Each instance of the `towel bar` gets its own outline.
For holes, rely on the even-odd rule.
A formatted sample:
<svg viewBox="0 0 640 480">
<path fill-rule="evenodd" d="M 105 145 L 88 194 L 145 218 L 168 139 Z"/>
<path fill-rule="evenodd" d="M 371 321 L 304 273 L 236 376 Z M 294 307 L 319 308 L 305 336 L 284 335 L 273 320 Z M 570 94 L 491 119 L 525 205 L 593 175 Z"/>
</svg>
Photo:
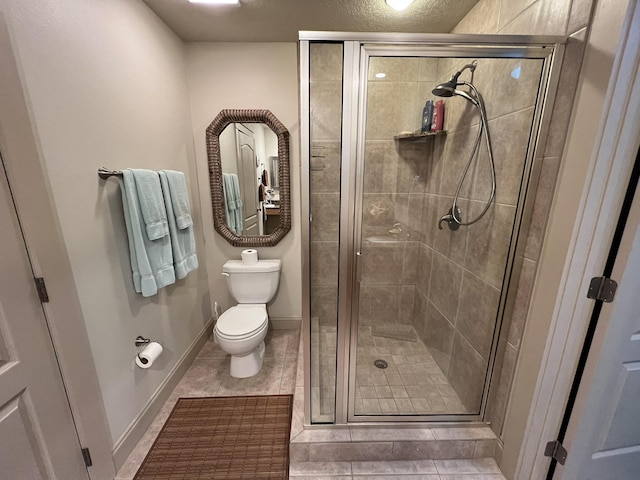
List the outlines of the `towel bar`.
<svg viewBox="0 0 640 480">
<path fill-rule="evenodd" d="M 98 176 L 102 179 L 107 179 L 112 176 L 122 176 L 122 171 L 118 170 L 110 170 L 104 167 L 100 167 L 99 169 L 98 167 Z"/>
</svg>

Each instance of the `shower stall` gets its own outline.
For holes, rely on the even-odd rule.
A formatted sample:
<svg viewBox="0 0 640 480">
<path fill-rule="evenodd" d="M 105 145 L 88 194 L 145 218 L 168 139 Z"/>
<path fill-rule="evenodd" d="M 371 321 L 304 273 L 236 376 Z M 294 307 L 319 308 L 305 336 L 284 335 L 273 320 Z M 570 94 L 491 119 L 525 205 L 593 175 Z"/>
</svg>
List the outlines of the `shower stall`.
<svg viewBox="0 0 640 480">
<path fill-rule="evenodd" d="M 300 33 L 302 159 L 303 202 L 303 217 L 310 220 L 303 228 L 303 243 L 306 247 L 304 320 L 306 423 L 340 424 L 362 422 L 483 422 L 497 385 L 502 356 L 501 342 L 506 338 L 519 272 L 539 166 L 539 150 L 548 129 L 548 105 L 553 99 L 562 47 L 559 38 L 502 36 Z M 424 129 L 423 115 L 426 101 L 444 101 L 443 129 Z"/>
</svg>

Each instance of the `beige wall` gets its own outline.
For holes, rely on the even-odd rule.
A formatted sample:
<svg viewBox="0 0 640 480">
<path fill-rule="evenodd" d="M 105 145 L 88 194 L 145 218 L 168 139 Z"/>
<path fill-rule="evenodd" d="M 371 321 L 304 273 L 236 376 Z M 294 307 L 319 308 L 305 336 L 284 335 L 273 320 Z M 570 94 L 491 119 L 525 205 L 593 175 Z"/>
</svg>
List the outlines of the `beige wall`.
<svg viewBox="0 0 640 480">
<path fill-rule="evenodd" d="M 106 2 L 80 2 L 69 0 L 50 2 L 28 2 L 8 0 L 1 7 L 11 33 L 40 148 L 42 167 L 47 176 L 60 229 L 67 250 L 101 388 L 112 441 L 116 443 L 140 413 L 211 317 L 194 160 L 182 42 L 141 2 L 122 0 Z M 104 181 L 98 179 L 96 172 L 101 165 L 115 170 L 129 167 L 182 170 L 186 173 L 191 188 L 198 254 L 203 267 L 147 300 L 133 290 L 127 241 L 118 184 L 115 179 Z M 162 343 L 166 349 L 155 366 L 144 371 L 134 366 L 136 335 L 144 335 Z M 44 271 L 46 280 L 55 284 L 58 272 Z"/>
<path fill-rule="evenodd" d="M 224 310 L 234 305 L 235 301 L 230 296 L 221 273 L 224 262 L 229 259 L 240 259 L 241 248 L 231 246 L 214 231 L 208 172 L 205 137 L 205 129 L 222 109 L 269 109 L 290 132 L 291 169 L 292 229 L 277 246 L 257 249 L 260 258 L 281 258 L 283 263 L 280 286 L 276 297 L 268 307 L 269 314 L 272 319 L 293 319 L 299 321 L 302 309 L 301 266 L 300 190 L 297 52 L 296 43 L 193 43 L 186 46 L 188 76 L 199 191 L 202 205 L 206 258 L 212 302 L 218 302 Z"/>
</svg>

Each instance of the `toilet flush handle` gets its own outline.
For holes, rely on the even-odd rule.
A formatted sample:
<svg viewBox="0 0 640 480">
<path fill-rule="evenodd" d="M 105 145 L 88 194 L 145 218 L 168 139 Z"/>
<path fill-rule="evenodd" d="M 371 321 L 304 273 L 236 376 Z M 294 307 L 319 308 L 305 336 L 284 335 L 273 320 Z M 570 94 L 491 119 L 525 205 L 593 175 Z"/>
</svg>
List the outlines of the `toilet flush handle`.
<svg viewBox="0 0 640 480">
<path fill-rule="evenodd" d="M 230 273 L 225 272 L 221 272 L 223 273 L 220 275 L 227 277 L 231 276 L 228 274 Z"/>
</svg>

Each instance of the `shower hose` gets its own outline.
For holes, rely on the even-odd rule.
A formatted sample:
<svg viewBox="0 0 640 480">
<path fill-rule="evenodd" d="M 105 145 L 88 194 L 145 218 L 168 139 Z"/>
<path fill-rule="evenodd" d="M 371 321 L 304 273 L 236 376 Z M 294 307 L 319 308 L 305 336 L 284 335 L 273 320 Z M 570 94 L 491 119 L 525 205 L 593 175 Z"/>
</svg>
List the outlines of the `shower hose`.
<svg viewBox="0 0 640 480">
<path fill-rule="evenodd" d="M 480 94 L 474 85 L 465 81 L 460 84 L 469 87 L 475 96 L 463 97 L 468 100 L 479 110 L 481 121 L 477 136 L 473 148 L 458 184 L 451 208 L 451 216 L 454 222 L 461 226 L 469 226 L 479 221 L 486 213 L 490 207 L 495 197 L 496 185 L 496 175 L 491 143 L 488 126 L 488 121 L 484 102 Z M 483 132 L 486 141 L 491 173 L 491 192 L 489 198 L 480 214 L 474 219 L 464 222 L 458 216 L 460 211 L 457 205 L 461 189 L 474 158 L 478 154 Z"/>
</svg>

